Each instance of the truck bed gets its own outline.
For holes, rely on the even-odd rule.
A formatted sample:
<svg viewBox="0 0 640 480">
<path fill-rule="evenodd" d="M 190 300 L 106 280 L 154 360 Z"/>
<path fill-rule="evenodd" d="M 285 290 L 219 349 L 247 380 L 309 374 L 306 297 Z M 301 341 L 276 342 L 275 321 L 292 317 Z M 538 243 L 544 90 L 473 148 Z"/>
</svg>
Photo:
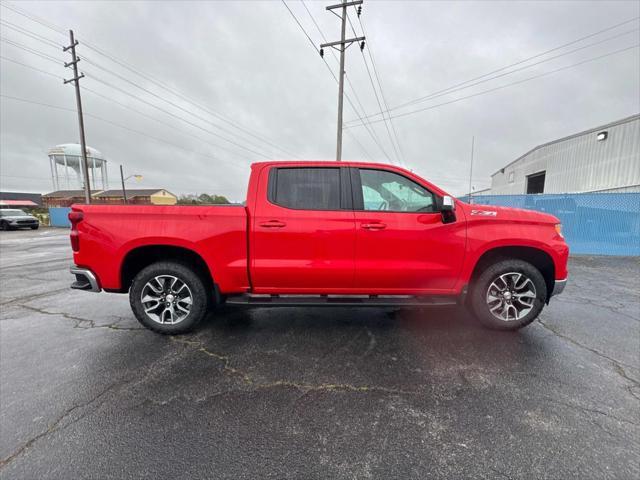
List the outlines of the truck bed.
<svg viewBox="0 0 640 480">
<path fill-rule="evenodd" d="M 176 205 L 172 206 L 124 205 L 74 205 L 71 211 L 83 213 L 83 220 L 78 226 L 80 241 L 79 250 L 73 254 L 77 266 L 90 266 L 100 280 L 102 289 L 119 292 L 122 281 L 121 267 L 126 256 L 152 246 L 164 245 L 191 250 L 200 256 L 216 275 L 216 282 L 226 291 L 243 291 L 249 287 L 247 264 L 247 210 L 242 204 L 229 205 L 192 206 Z"/>
</svg>

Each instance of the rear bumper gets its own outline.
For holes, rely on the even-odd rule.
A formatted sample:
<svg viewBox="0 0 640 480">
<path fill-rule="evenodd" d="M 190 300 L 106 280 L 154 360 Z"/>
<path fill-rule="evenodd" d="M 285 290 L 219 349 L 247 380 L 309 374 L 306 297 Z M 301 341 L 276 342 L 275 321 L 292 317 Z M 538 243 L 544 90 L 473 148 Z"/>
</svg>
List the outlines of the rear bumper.
<svg viewBox="0 0 640 480">
<path fill-rule="evenodd" d="M 85 291 L 96 292 L 96 293 L 101 291 L 97 278 L 91 270 L 75 266 L 71 266 L 70 270 L 71 274 L 75 275 L 76 279 L 71 285 L 72 289 L 84 290 Z"/>
<path fill-rule="evenodd" d="M 555 280 L 554 287 L 553 291 L 551 295 L 552 297 L 560 294 L 564 291 L 567 281 L 566 277 L 564 280 Z"/>
</svg>

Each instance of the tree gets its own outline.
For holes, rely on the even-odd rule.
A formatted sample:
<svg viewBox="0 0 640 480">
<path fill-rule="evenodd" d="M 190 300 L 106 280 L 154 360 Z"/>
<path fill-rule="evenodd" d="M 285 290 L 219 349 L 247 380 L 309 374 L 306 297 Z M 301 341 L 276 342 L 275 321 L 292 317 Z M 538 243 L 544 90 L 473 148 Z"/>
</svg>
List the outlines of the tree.
<svg viewBox="0 0 640 480">
<path fill-rule="evenodd" d="M 230 204 L 229 200 L 224 196 L 220 195 L 201 193 L 203 194 L 193 194 L 181 195 L 178 199 L 177 203 L 181 205 L 193 205 Z"/>
</svg>

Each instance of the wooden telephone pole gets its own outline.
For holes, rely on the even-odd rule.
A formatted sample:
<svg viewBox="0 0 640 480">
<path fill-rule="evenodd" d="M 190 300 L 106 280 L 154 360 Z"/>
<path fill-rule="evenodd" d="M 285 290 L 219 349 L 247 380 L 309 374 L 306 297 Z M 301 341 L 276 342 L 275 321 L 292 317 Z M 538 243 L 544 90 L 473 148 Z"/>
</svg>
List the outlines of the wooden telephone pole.
<svg viewBox="0 0 640 480">
<path fill-rule="evenodd" d="M 343 108 L 345 51 L 348 46 L 355 42 L 360 42 L 361 51 L 364 47 L 365 36 L 345 39 L 347 15 L 347 7 L 363 4 L 363 0 L 357 0 L 351 1 L 343 0 L 342 3 L 329 6 L 326 7 L 326 10 L 330 11 L 341 19 L 341 39 L 338 41 L 331 42 L 320 45 L 320 55 L 323 56 L 325 47 L 330 47 L 338 49 L 340 53 L 339 91 L 338 96 L 338 110 L 337 133 L 337 139 L 336 160 L 340 161 L 342 157 L 342 142 L 343 120 Z M 334 12 L 335 9 L 342 9 L 342 16 Z"/>
<path fill-rule="evenodd" d="M 77 65 L 80 60 L 77 56 L 75 48 L 78 44 L 78 41 L 74 39 L 74 33 L 70 29 L 70 45 L 62 49 L 66 52 L 70 50 L 72 57 L 72 61 L 64 64 L 65 67 L 73 66 L 73 78 L 64 81 L 64 84 L 74 82 L 80 135 L 82 167 L 84 178 L 84 187 L 85 203 L 91 204 L 91 191 L 86 150 L 86 146 L 83 116 L 79 80 L 85 76 L 82 72 L 79 76 Z"/>
</svg>

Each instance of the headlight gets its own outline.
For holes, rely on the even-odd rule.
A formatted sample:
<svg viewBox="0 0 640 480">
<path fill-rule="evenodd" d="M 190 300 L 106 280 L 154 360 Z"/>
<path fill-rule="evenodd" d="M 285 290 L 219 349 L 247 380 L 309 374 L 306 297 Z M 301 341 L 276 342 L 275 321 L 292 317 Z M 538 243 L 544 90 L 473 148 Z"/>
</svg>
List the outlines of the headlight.
<svg viewBox="0 0 640 480">
<path fill-rule="evenodd" d="M 555 224 L 555 229 L 557 233 L 560 237 L 564 238 L 563 234 L 562 233 L 562 224 L 558 223 L 560 224 Z"/>
</svg>

